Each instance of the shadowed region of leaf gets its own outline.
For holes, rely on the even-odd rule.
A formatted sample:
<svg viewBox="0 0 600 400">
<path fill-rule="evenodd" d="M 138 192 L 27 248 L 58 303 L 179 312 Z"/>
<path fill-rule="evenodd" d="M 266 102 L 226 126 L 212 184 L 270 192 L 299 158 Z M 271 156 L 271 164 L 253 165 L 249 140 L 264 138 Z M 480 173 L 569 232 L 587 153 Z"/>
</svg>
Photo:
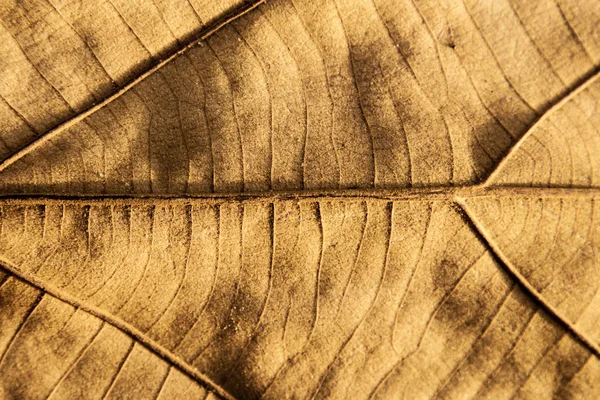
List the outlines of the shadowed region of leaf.
<svg viewBox="0 0 600 400">
<path fill-rule="evenodd" d="M 6 193 L 118 194 L 161 193 L 180 194 L 274 190 L 354 188 L 385 188 L 472 184 L 482 180 L 535 119 L 597 69 L 600 52 L 592 45 L 598 31 L 585 31 L 582 20 L 598 18 L 598 10 L 573 9 L 545 0 L 537 6 L 501 2 L 493 7 L 480 2 L 456 1 L 448 8 L 428 2 L 370 0 L 350 1 L 311 1 L 285 0 L 266 3 L 222 28 L 125 91 L 104 101 L 93 113 L 57 128 L 3 163 L 0 178 Z M 542 13 L 554 23 L 539 25 Z M 506 34 L 517 48 L 504 45 Z M 564 57 L 572 62 L 564 69 Z"/>
</svg>

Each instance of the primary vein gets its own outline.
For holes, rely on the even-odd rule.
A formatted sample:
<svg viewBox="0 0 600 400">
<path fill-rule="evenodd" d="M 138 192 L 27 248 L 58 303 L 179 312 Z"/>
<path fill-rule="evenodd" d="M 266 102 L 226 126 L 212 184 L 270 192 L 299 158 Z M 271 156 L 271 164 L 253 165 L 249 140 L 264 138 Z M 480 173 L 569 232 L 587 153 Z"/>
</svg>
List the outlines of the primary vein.
<svg viewBox="0 0 600 400">
<path fill-rule="evenodd" d="M 203 193 L 187 195 L 155 194 L 109 195 L 104 194 L 94 195 L 48 195 L 44 194 L 10 195 L 0 195 L 0 205 L 17 204 L 133 204 L 164 204 L 168 205 L 183 204 L 218 204 L 226 202 L 258 202 L 265 203 L 289 200 L 325 201 L 330 200 L 345 200 L 349 201 L 376 200 L 394 201 L 398 200 L 433 201 L 455 201 L 466 198 L 485 197 L 573 198 L 584 199 L 600 198 L 600 187 L 548 187 L 502 186 L 470 185 L 472 186 L 460 186 L 388 189 L 335 189 L 313 190 L 246 192 L 224 193 Z"/>
</svg>

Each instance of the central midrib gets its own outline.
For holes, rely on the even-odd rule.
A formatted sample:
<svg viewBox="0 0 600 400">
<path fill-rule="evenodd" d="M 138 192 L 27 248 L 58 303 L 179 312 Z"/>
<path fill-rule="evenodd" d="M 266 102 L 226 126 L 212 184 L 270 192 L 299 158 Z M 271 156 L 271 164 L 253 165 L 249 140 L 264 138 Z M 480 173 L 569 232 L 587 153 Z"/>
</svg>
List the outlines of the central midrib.
<svg viewBox="0 0 600 400">
<path fill-rule="evenodd" d="M 398 200 L 449 201 L 459 201 L 463 199 L 478 197 L 498 197 L 575 198 L 588 199 L 600 197 L 600 187 L 561 187 L 499 186 L 471 185 L 463 186 L 429 187 L 389 189 L 329 189 L 251 192 L 220 193 L 176 194 L 71 194 L 64 195 L 34 194 L 6 194 L 0 195 L 0 204 L 55 204 L 59 203 L 88 204 L 98 203 L 129 204 L 141 203 L 145 204 L 154 203 L 158 204 L 163 203 L 173 204 L 182 203 L 203 203 L 216 204 L 231 201 L 258 202 L 267 202 L 291 200 L 346 200 L 350 201 L 371 200 L 381 200 L 394 201 Z"/>
</svg>

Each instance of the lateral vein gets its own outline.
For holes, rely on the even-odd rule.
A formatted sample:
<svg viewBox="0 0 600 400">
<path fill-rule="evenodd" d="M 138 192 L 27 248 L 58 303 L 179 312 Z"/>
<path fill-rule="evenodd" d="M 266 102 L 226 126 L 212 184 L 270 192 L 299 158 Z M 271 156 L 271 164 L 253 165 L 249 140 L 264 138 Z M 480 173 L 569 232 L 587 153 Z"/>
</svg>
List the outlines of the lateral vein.
<svg viewBox="0 0 600 400">
<path fill-rule="evenodd" d="M 20 270 L 9 261 L 0 255 L 0 267 L 12 274 L 18 279 L 39 289 L 51 296 L 89 313 L 120 330 L 129 336 L 136 342 L 143 346 L 170 364 L 175 366 L 192 379 L 207 387 L 214 392 L 228 400 L 235 400 L 234 397 L 223 388 L 208 377 L 191 366 L 181 358 L 173 353 L 168 349 L 148 337 L 142 331 L 123 320 L 93 305 L 85 303 L 76 297 L 26 272 Z"/>
<path fill-rule="evenodd" d="M 519 271 L 509 259 L 504 254 L 482 225 L 469 209 L 464 200 L 465 199 L 457 199 L 456 202 L 466 214 L 475 231 L 489 248 L 509 275 L 514 279 L 529 296 L 549 314 L 562 324 L 562 326 L 592 353 L 597 357 L 600 357 L 600 346 L 591 339 L 574 324 L 565 317 L 562 312 L 547 301 L 544 297 Z"/>
<path fill-rule="evenodd" d="M 48 131 L 0 163 L 0 173 L 26 155 L 39 148 L 49 141 L 81 121 L 119 98 L 140 83 L 169 63 L 203 41 L 211 35 L 225 26 L 256 8 L 267 0 L 257 0 L 251 3 L 246 4 L 209 27 L 203 29 L 199 35 L 167 57 L 154 65 L 109 96 L 98 102 Z"/>
</svg>

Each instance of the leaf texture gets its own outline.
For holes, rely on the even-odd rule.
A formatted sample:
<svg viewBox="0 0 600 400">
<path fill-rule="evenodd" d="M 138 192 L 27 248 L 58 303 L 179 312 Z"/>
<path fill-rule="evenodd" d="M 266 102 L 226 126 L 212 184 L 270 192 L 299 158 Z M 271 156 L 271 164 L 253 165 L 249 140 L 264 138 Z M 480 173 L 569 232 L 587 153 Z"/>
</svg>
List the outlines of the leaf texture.
<svg viewBox="0 0 600 400">
<path fill-rule="evenodd" d="M 343 396 L 349 391 L 358 397 L 373 395 L 391 396 L 408 389 L 417 396 L 428 397 L 437 392 L 510 395 L 535 390 L 539 377 L 560 379 L 552 391 L 558 394 L 570 380 L 577 387 L 581 367 L 598 362 L 595 356 L 552 320 L 509 278 L 486 247 L 450 205 L 437 201 L 303 201 L 168 204 L 95 203 L 5 204 L 0 247 L 5 263 L 133 326 L 205 374 L 235 397 L 328 396 Z M 560 372 L 551 372 L 558 361 L 562 365 Z"/>
<path fill-rule="evenodd" d="M 99 3 L 31 0 L 0 5 L 0 34 L 11 38 L 0 45 L 0 136 L 6 145 L 0 153 L 0 318 L 0 398 L 396 398 L 493 399 L 594 398 L 600 396 L 600 236 L 598 219 L 600 159 L 600 10 L 594 1 L 502 1 L 274 0 L 264 3 L 157 0 L 153 3 L 111 1 Z"/>
<path fill-rule="evenodd" d="M 600 80 L 596 77 L 587 82 L 558 104 L 554 109 L 547 113 L 529 130 L 527 135 L 497 169 L 494 174 L 488 181 L 491 185 L 581 187 L 598 187 L 600 172 L 600 136 L 598 132 L 600 109 Z"/>
<path fill-rule="evenodd" d="M 10 376 L 11 380 L 3 379 L 0 388 L 0 398 L 46 398 L 53 399 L 74 398 L 87 399 L 102 398 L 129 398 L 134 393 L 141 398 L 176 399 L 205 399 L 209 394 L 204 388 L 117 329 L 98 318 L 56 298 L 8 274 L 3 274 L 0 290 L 0 326 L 2 330 L 0 373 L 3 377 Z"/>
<path fill-rule="evenodd" d="M 137 75 L 198 34 L 204 27 L 209 26 L 224 13 L 230 13 L 242 4 L 241 0 L 224 0 L 217 2 L 198 0 L 185 1 L 157 0 L 153 2 L 112 0 L 97 2 L 87 0 L 76 2 L 57 0 L 31 0 L 23 1 L 7 0 L 0 4 L 0 117 L 2 125 L 0 156 L 6 158 L 58 124 L 76 115 L 92 105 L 103 100 L 113 92 L 124 86 Z"/>
<path fill-rule="evenodd" d="M 586 30 L 583 20 L 599 18 L 595 2 L 584 2 L 583 7 L 552 2 L 453 2 L 441 6 L 425 1 L 272 1 L 236 20 L 88 117 L 45 138 L 45 146 L 34 146 L 5 163 L 4 191 L 71 194 L 188 193 L 337 188 L 385 188 L 473 183 L 483 179 L 532 122 L 567 92 L 597 69 L 600 53 L 595 42 L 598 29 Z M 540 24 L 541 14 L 553 22 Z M 504 35 L 511 34 L 508 47 Z M 573 61 L 564 67 L 564 58 Z"/>
</svg>

